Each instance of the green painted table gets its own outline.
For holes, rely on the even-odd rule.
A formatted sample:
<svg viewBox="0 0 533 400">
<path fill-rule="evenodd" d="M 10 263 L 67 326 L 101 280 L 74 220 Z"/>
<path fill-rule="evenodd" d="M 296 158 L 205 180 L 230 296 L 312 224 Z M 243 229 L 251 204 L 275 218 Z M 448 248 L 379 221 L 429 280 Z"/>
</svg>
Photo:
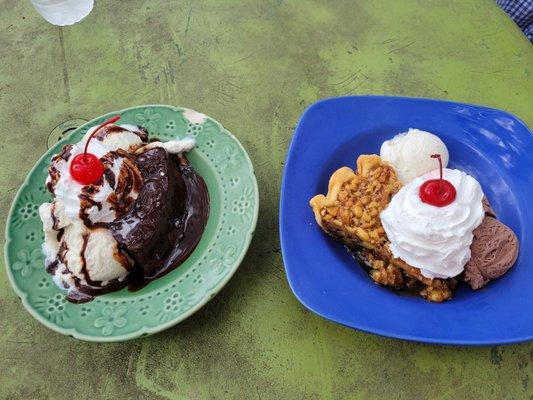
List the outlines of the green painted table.
<svg viewBox="0 0 533 400">
<path fill-rule="evenodd" d="M 26 312 L 8 284 L 3 265 L 0 271 L 0 399 L 207 399 L 214 398 L 247 399 L 533 399 L 533 344 L 486 348 L 457 348 L 415 344 L 372 336 L 329 323 L 305 310 L 292 295 L 284 275 L 278 239 L 277 219 L 280 179 L 286 150 L 299 115 L 307 105 L 321 97 L 370 93 L 445 98 L 488 105 L 513 112 L 533 127 L 533 47 L 492 0 L 298 1 L 212 1 L 98 0 L 94 11 L 80 24 L 63 28 L 53 27 L 40 18 L 27 1 L 0 0 L 0 153 L 0 216 L 4 223 L 13 196 L 32 165 L 46 148 L 49 134 L 57 124 L 75 118 L 88 119 L 109 111 L 139 104 L 168 103 L 197 109 L 219 120 L 240 139 L 255 163 L 262 201 L 256 237 L 241 268 L 223 291 L 195 316 L 160 334 L 131 342 L 101 345 L 80 342 L 45 329 Z"/>
</svg>

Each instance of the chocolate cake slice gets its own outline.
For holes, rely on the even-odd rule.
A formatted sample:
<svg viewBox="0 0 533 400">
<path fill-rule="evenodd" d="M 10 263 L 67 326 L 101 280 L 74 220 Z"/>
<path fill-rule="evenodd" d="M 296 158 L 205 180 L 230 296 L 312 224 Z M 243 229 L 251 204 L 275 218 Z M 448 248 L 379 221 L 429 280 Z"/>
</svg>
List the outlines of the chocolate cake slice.
<svg viewBox="0 0 533 400">
<path fill-rule="evenodd" d="M 162 148 L 153 148 L 138 155 L 136 162 L 144 182 L 137 198 L 131 208 L 120 218 L 115 221 L 111 227 L 114 237 L 120 245 L 135 261 L 138 272 L 142 277 L 141 281 L 150 280 L 162 275 L 189 255 L 194 249 L 199 241 L 207 220 L 209 205 L 208 193 L 204 182 L 189 165 L 184 156 L 177 157 L 169 154 Z"/>
</svg>

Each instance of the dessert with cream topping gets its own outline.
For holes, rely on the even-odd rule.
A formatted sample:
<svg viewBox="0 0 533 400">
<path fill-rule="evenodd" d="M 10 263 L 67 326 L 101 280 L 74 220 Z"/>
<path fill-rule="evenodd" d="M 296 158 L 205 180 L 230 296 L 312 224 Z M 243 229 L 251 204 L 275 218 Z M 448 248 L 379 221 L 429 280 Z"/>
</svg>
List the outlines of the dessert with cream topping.
<svg viewBox="0 0 533 400">
<path fill-rule="evenodd" d="M 317 195 L 309 201 L 318 224 L 326 233 L 342 242 L 354 256 L 368 268 L 371 277 L 376 283 L 395 289 L 409 289 L 434 302 L 442 302 L 451 298 L 458 282 L 463 281 L 478 289 L 508 271 L 517 259 L 518 241 L 512 230 L 496 219 L 478 181 L 461 170 L 446 168 L 449 156 L 447 148 L 438 137 L 428 132 L 412 129 L 385 142 L 381 148 L 381 155 L 363 155 L 358 158 L 356 172 L 347 167 L 340 168 L 330 178 L 327 195 Z"/>
<path fill-rule="evenodd" d="M 166 142 L 148 142 L 148 132 L 143 128 L 130 125 L 116 125 L 118 116 L 90 129 L 79 143 L 65 145 L 60 153 L 52 157 L 46 184 L 53 197 L 53 202 L 42 204 L 39 210 L 45 236 L 43 247 L 46 268 L 57 285 L 66 290 L 68 299 L 77 302 L 89 301 L 96 295 L 120 289 L 125 286 L 138 287 L 170 271 L 184 261 L 198 244 L 207 221 L 209 210 L 209 198 L 205 183 L 189 164 L 184 154 L 195 146 L 194 139 L 188 138 Z"/>
</svg>

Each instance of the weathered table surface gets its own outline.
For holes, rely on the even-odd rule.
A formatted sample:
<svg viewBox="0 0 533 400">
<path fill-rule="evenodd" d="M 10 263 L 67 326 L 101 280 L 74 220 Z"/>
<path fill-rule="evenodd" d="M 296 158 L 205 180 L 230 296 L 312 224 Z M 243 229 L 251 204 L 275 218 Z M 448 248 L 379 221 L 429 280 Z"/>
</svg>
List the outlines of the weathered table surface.
<svg viewBox="0 0 533 400">
<path fill-rule="evenodd" d="M 46 149 L 49 133 L 61 122 L 75 118 L 88 119 L 112 110 L 140 104 L 161 103 L 193 107 L 219 120 L 241 140 L 255 164 L 262 204 L 256 236 L 241 268 L 223 291 L 198 313 L 176 327 L 142 340 L 107 345 L 84 343 L 55 333 L 37 323 L 24 309 L 10 287 L 3 266 L 0 270 L 0 398 L 14 399 L 165 399 L 233 398 L 238 399 L 533 399 L 533 344 L 486 348 L 459 348 L 423 345 L 376 337 L 332 324 L 306 311 L 293 296 L 285 279 L 278 240 L 277 218 L 281 170 L 295 123 L 306 106 L 319 98 L 349 94 L 388 94 L 452 99 L 510 110 L 533 126 L 533 47 L 492 0 L 470 0 L 244 1 L 215 1 L 99 0 L 90 16 L 76 26 L 60 28 L 48 24 L 35 13 L 28 1 L 0 0 L 0 216 L 4 224 L 13 196 L 34 162 Z"/>
</svg>

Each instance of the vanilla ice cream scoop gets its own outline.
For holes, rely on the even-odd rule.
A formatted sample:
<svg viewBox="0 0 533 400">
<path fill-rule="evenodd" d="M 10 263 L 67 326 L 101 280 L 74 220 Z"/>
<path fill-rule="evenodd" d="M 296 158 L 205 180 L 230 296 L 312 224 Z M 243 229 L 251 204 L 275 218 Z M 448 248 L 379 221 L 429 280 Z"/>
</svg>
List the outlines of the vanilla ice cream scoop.
<svg viewBox="0 0 533 400">
<path fill-rule="evenodd" d="M 381 147 L 380 152 L 381 158 L 391 164 L 394 168 L 399 178 L 403 184 L 407 184 L 414 179 L 434 169 L 435 169 L 435 162 L 429 157 L 433 154 L 440 154 L 442 159 L 443 167 L 447 167 L 449 159 L 448 151 L 442 140 L 434 134 L 424 131 L 416 129 L 409 129 L 409 131 L 397 135 L 393 138 L 384 142 Z"/>
<path fill-rule="evenodd" d="M 390 250 L 394 257 L 402 259 L 410 265 L 421 270 L 422 275 L 429 278 L 450 278 L 460 274 L 471 257 L 470 246 L 473 240 L 473 232 L 481 223 L 485 214 L 482 201 L 484 195 L 480 185 L 474 178 L 459 170 L 453 169 L 445 169 L 443 178 L 452 183 L 456 190 L 456 198 L 451 204 L 441 207 L 425 203 L 420 199 L 420 186 L 427 180 L 439 178 L 439 170 L 435 170 L 415 179 L 400 189 L 380 216 L 383 227 L 390 242 Z"/>
<path fill-rule="evenodd" d="M 47 271 L 52 274 L 54 282 L 60 287 L 70 291 L 81 285 L 88 287 L 104 287 L 111 281 L 115 280 L 119 281 L 124 279 L 133 263 L 127 255 L 122 252 L 109 230 L 104 228 L 88 228 L 78 219 L 66 222 L 65 219 L 59 220 L 56 216 L 62 214 L 53 209 L 58 206 L 53 203 L 44 203 L 39 210 L 45 236 L 43 247 Z"/>
</svg>

